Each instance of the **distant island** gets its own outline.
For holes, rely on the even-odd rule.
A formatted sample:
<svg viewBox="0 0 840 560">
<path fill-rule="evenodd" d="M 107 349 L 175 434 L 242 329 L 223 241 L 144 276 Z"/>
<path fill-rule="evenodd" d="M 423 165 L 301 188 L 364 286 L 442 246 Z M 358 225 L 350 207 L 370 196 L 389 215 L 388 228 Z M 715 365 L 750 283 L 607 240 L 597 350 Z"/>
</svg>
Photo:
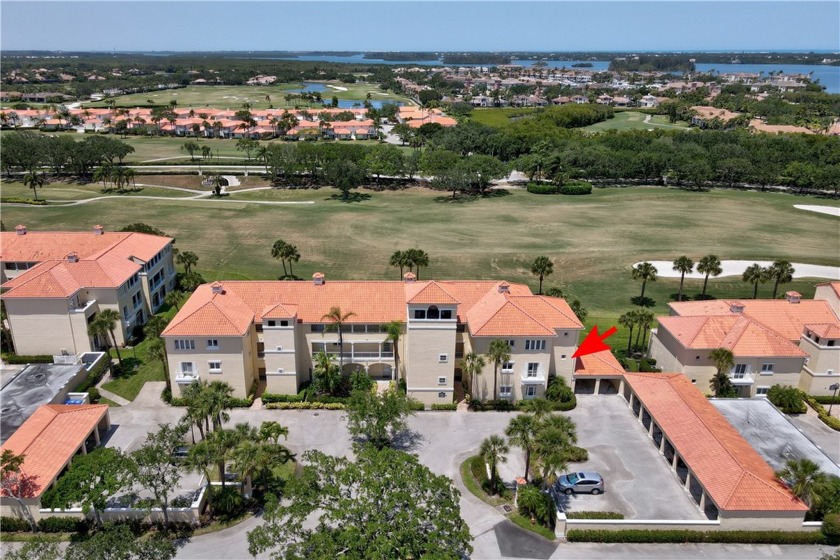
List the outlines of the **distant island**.
<svg viewBox="0 0 840 560">
<path fill-rule="evenodd" d="M 694 61 L 689 57 L 684 55 L 635 55 L 637 56 L 620 57 L 612 59 L 609 66 L 609 71 L 626 72 L 693 72 L 695 69 Z"/>
<path fill-rule="evenodd" d="M 472 53 L 444 53 L 442 59 L 443 64 L 485 64 L 489 65 L 510 64 L 512 58 L 510 54 L 504 53 L 496 53 L 474 52 Z"/>
<path fill-rule="evenodd" d="M 576 63 L 571 65 L 571 67 L 576 68 L 589 68 L 593 67 L 593 63 L 584 62 L 580 62 L 582 63 Z"/>
<path fill-rule="evenodd" d="M 385 52 L 364 52 L 364 59 L 376 59 L 388 61 L 432 61 L 439 60 L 441 56 L 437 53 L 429 52 L 390 51 Z"/>
</svg>

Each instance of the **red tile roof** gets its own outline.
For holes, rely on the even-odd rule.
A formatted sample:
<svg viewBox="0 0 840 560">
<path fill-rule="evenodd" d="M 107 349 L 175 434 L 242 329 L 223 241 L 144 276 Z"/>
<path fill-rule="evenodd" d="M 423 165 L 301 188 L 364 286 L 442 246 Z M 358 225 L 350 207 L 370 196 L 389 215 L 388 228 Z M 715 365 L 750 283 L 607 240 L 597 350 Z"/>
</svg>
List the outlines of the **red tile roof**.
<svg viewBox="0 0 840 560">
<path fill-rule="evenodd" d="M 727 348 L 737 356 L 759 357 L 766 356 L 793 357 L 806 357 L 806 353 L 799 349 L 797 345 L 750 318 L 739 314 L 687 317 L 673 316 L 659 318 L 659 327 L 668 331 L 686 348 L 703 349 Z"/>
<path fill-rule="evenodd" d="M 406 299 L 408 304 L 455 304 L 460 303 L 453 296 L 440 286 L 437 282 L 432 281 L 424 283 L 409 283 L 405 285 Z"/>
<path fill-rule="evenodd" d="M 99 236 L 92 232 L 36 232 L 30 231 L 21 236 L 15 232 L 0 232 L 0 260 L 15 262 L 36 262 L 63 259 L 71 251 L 79 254 L 80 259 L 96 259 L 108 254 L 116 255 L 122 258 L 134 257 L 146 261 L 152 258 L 173 240 L 171 238 L 131 232 L 105 232 Z"/>
<path fill-rule="evenodd" d="M 840 338 L 840 325 L 833 323 L 823 323 L 821 324 L 808 324 L 804 327 L 818 336 L 822 338 L 835 339 Z"/>
<path fill-rule="evenodd" d="M 740 300 L 744 307 L 742 314 L 770 329 L 787 339 L 797 344 L 805 325 L 809 323 L 838 323 L 838 319 L 827 301 L 821 300 L 801 300 L 797 303 L 792 303 L 782 299 L 759 299 L 755 300 Z M 728 300 L 709 300 L 696 302 L 674 302 L 669 304 L 670 308 L 679 316 L 725 315 L 731 313 L 730 308 L 733 302 Z"/>
<path fill-rule="evenodd" d="M 36 477 L 35 482 L 41 487 L 35 496 L 40 496 L 51 484 L 84 442 L 90 433 L 108 413 L 108 405 L 43 405 L 32 414 L 2 446 L 1 451 L 10 450 L 17 455 L 25 455 L 22 470 L 26 475 Z"/>
<path fill-rule="evenodd" d="M 514 295 L 510 293 L 500 293 L 497 289 L 489 292 L 466 313 L 467 321 L 472 336 L 556 336 L 555 329 L 583 329 L 582 325 L 566 302 L 563 299 L 529 295 Z"/>
<path fill-rule="evenodd" d="M 625 380 L 659 426 L 719 509 L 727 511 L 794 511 L 805 512 L 809 508 L 791 493 L 776 477 L 773 470 L 730 424 L 725 418 L 691 382 L 686 376 L 676 373 L 659 374 L 637 373 L 625 373 Z"/>
<path fill-rule="evenodd" d="M 610 350 L 604 351 L 577 357 L 575 367 L 575 377 L 588 376 L 622 375 L 626 372 Z"/>
</svg>

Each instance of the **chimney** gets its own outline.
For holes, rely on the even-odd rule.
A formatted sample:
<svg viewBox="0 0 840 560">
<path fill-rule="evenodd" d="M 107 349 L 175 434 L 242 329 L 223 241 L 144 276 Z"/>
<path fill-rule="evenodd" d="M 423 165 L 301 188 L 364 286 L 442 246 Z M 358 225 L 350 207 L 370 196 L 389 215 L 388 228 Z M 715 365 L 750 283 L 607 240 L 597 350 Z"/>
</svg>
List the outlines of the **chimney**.
<svg viewBox="0 0 840 560">
<path fill-rule="evenodd" d="M 21 225 L 16 226 L 15 230 L 16 230 L 17 235 L 25 235 L 27 232 L 26 226 L 21 224 Z"/>
<path fill-rule="evenodd" d="M 501 293 L 509 293 L 509 285 L 507 282 L 503 281 L 498 286 L 498 292 Z"/>
<path fill-rule="evenodd" d="M 224 294 L 225 292 L 222 284 L 218 282 L 214 282 L 211 286 L 211 290 L 213 294 Z"/>
<path fill-rule="evenodd" d="M 730 311 L 733 313 L 743 313 L 745 306 L 746 305 L 742 302 L 737 300 L 735 301 L 730 302 Z"/>
<path fill-rule="evenodd" d="M 792 304 L 796 304 L 800 303 L 801 294 L 795 291 L 788 291 L 785 295 L 788 302 Z"/>
<path fill-rule="evenodd" d="M 78 262 L 79 258 L 78 253 L 74 252 L 71 252 L 67 254 L 66 258 L 67 262 L 71 263 L 75 263 Z"/>
<path fill-rule="evenodd" d="M 95 225 L 93 228 L 94 235 L 101 235 L 105 232 L 103 226 L 99 225 Z"/>
<path fill-rule="evenodd" d="M 313 279 L 313 284 L 317 286 L 323 285 L 325 280 L 325 277 L 323 273 L 319 272 L 315 272 L 312 277 Z"/>
<path fill-rule="evenodd" d="M 416 280 L 416 276 L 414 273 L 410 272 L 406 272 L 403 276 L 404 282 L 407 283 L 414 283 Z"/>
</svg>

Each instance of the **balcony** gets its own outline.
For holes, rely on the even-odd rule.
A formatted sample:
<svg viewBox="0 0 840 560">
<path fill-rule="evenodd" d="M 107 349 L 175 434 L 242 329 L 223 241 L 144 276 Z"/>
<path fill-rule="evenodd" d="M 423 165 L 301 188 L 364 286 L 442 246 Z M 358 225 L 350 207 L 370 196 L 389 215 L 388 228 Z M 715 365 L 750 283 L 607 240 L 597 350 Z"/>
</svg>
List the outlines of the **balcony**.
<svg viewBox="0 0 840 560">
<path fill-rule="evenodd" d="M 96 305 L 97 301 L 96 299 L 92 299 L 87 301 L 81 302 L 71 302 L 70 309 L 71 313 L 79 313 L 86 314 L 90 310 L 92 306 Z"/>
<path fill-rule="evenodd" d="M 754 382 L 754 378 L 752 374 L 748 373 L 733 373 L 729 375 L 730 382 L 734 385 L 738 386 L 745 385 L 752 385 Z"/>
<path fill-rule="evenodd" d="M 546 378 L 541 373 L 536 375 L 530 376 L 525 375 L 522 379 L 522 385 L 544 385 L 546 382 Z"/>
<path fill-rule="evenodd" d="M 177 384 L 190 384 L 198 380 L 199 376 L 197 372 L 187 372 L 177 371 L 175 380 Z"/>
<path fill-rule="evenodd" d="M 332 351 L 326 351 L 326 354 L 335 358 L 338 359 L 340 354 L 344 361 L 367 361 L 383 359 L 394 359 L 394 352 L 365 352 L 361 351 L 355 352 L 345 352 L 342 354 Z M 314 357 L 321 353 L 321 350 L 313 350 L 312 356 Z"/>
</svg>

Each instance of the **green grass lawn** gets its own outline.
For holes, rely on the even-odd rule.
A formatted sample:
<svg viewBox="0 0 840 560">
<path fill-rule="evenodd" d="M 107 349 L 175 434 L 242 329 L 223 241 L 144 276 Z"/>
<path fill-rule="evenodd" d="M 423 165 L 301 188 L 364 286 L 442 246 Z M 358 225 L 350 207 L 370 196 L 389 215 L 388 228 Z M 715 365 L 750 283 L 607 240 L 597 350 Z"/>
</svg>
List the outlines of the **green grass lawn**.
<svg viewBox="0 0 840 560">
<path fill-rule="evenodd" d="M 599 132 L 607 130 L 626 130 L 679 129 L 687 129 L 688 123 L 680 121 L 674 124 L 670 124 L 666 115 L 649 115 L 635 111 L 615 111 L 614 118 L 582 128 L 583 130 L 591 132 Z M 649 122 L 645 122 L 645 119 L 650 116 Z"/>
<path fill-rule="evenodd" d="M 461 204 L 435 202 L 441 193 L 418 188 L 394 192 L 359 191 L 370 198 L 350 204 L 333 199 L 336 189 L 269 190 L 235 195 L 223 203 L 112 198 L 74 207 L 7 207 L 2 210 L 5 225 L 24 223 L 32 230 L 86 230 L 94 223 L 101 223 L 110 231 L 141 220 L 176 237 L 179 249 L 194 251 L 200 258 L 197 269 L 207 279 L 272 279 L 280 273 L 279 263 L 270 257 L 270 247 L 278 237 L 297 246 L 302 257 L 293 269 L 303 279 L 320 270 L 330 279 L 398 279 L 400 272 L 387 263 L 394 250 L 420 247 L 430 255 L 430 266 L 421 272 L 421 279 L 501 279 L 529 284 L 536 293 L 537 281 L 530 273 L 530 265 L 539 254 L 554 260 L 554 273 L 545 279 L 545 287 L 560 286 L 581 300 L 590 313 L 586 325 L 611 326 L 620 314 L 634 307 L 630 300 L 640 292 L 640 284 L 629 277 L 632 264 L 644 260 L 672 260 L 683 253 L 696 260 L 711 252 L 723 259 L 772 260 L 779 258 L 816 264 L 840 266 L 836 237 L 837 217 L 793 209 L 794 204 L 808 203 L 840 206 L 838 201 L 799 198 L 788 194 L 729 191 L 692 192 L 656 187 L 594 189 L 592 196 L 541 196 L 513 189 L 510 194 Z M 648 285 L 646 295 L 655 301 L 655 314 L 667 314 L 667 304 L 678 289 L 679 279 L 661 279 Z M 715 297 L 751 297 L 751 288 L 735 277 L 710 280 L 708 293 Z M 784 286 L 812 298 L 817 279 L 801 279 Z M 255 200 L 315 201 L 311 204 L 273 206 L 237 203 L 237 198 Z M 703 287 L 700 280 L 686 280 L 686 293 L 693 296 Z M 609 340 L 616 346 L 627 342 L 620 332 Z M 771 288 L 764 284 L 759 295 L 768 298 Z"/>
<path fill-rule="evenodd" d="M 154 187 L 139 186 L 120 192 L 108 189 L 103 190 L 102 183 L 95 183 L 84 184 L 53 181 L 36 191 L 38 198 L 53 201 L 70 201 L 81 200 L 105 196 L 127 197 L 138 196 L 179 197 L 190 196 L 190 193 Z M 0 186 L 0 195 L 7 197 L 34 198 L 33 190 L 18 182 L 4 182 Z M 143 182 L 143 176 L 135 176 L 136 181 Z"/>
<path fill-rule="evenodd" d="M 470 115 L 470 119 L 481 124 L 499 128 L 503 128 L 512 122 L 511 119 L 533 113 L 539 109 L 535 108 L 521 108 L 505 107 L 495 108 L 478 108 L 472 111 Z"/>
<path fill-rule="evenodd" d="M 319 105 L 307 104 L 300 100 L 287 101 L 283 98 L 293 90 L 301 88 L 302 83 L 287 83 L 266 86 L 188 86 L 180 89 L 156 91 L 126 95 L 112 98 L 116 105 L 123 107 L 158 105 L 165 105 L 174 99 L 179 107 L 189 107 L 193 108 L 208 107 L 223 109 L 239 109 L 247 102 L 252 109 L 285 108 L 304 107 L 309 106 L 318 107 Z M 377 84 L 364 83 L 348 84 L 329 81 L 327 91 L 321 92 L 322 98 L 328 101 L 334 96 L 341 100 L 357 100 L 361 103 L 369 92 L 373 100 L 409 103 L 409 99 L 403 96 L 381 90 Z M 86 107 L 106 107 L 105 101 L 85 103 Z"/>
</svg>

